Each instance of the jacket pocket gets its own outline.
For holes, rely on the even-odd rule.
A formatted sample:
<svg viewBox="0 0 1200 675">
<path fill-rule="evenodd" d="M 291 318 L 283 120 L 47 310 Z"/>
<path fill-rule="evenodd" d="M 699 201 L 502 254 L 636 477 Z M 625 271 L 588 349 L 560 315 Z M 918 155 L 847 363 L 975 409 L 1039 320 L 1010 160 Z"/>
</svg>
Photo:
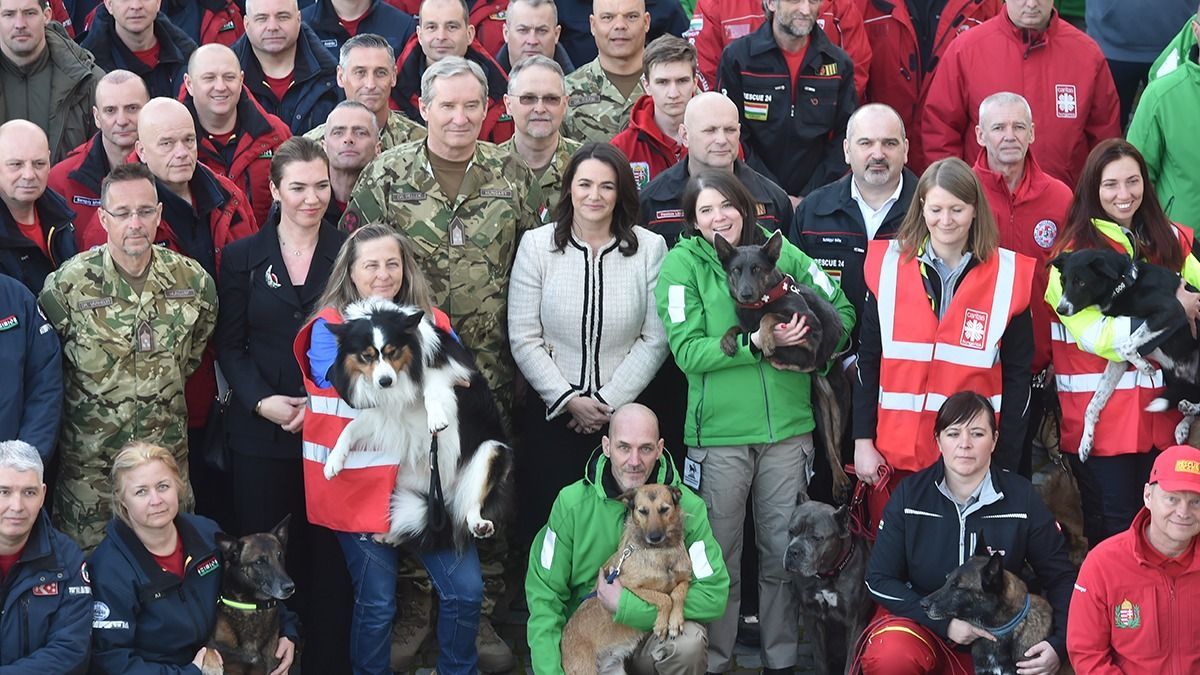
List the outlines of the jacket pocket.
<svg viewBox="0 0 1200 675">
<path fill-rule="evenodd" d="M 795 116 L 802 131 L 807 130 L 813 137 L 826 133 L 833 127 L 836 120 L 840 85 L 842 81 L 840 77 L 805 76 L 799 78 L 795 95 Z"/>
</svg>

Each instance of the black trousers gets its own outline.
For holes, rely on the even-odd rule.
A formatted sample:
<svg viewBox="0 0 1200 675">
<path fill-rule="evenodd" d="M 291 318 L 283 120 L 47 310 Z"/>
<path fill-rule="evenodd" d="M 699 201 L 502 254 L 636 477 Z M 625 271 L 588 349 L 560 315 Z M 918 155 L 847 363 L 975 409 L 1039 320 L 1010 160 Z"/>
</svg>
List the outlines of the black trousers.
<svg viewBox="0 0 1200 675">
<path fill-rule="evenodd" d="M 1147 480 L 1154 461 L 1160 451 L 1156 449 L 1148 453 L 1136 453 L 1102 457 L 1091 456 L 1086 462 L 1080 462 L 1077 454 L 1067 454 L 1079 487 L 1084 518 L 1084 534 L 1088 539 L 1089 548 L 1094 548 L 1100 541 L 1126 530 L 1143 505 L 1143 488 Z"/>
</svg>

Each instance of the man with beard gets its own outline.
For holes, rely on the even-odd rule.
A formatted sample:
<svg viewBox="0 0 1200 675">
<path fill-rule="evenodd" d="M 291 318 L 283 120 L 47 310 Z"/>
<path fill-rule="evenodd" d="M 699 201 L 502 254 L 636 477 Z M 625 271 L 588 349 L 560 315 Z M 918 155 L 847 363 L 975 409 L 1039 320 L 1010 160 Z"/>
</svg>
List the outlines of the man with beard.
<svg viewBox="0 0 1200 675">
<path fill-rule="evenodd" d="M 543 55 L 525 57 L 512 69 L 505 98 L 507 109 L 514 121 L 515 131 L 513 138 L 501 145 L 502 149 L 515 153 L 531 168 L 537 177 L 547 204 L 547 212 L 552 218 L 561 190 L 562 173 L 574 152 L 581 147 L 580 143 L 567 138 L 559 133 L 569 101 L 565 93 L 564 73 L 558 63 Z"/>
</svg>

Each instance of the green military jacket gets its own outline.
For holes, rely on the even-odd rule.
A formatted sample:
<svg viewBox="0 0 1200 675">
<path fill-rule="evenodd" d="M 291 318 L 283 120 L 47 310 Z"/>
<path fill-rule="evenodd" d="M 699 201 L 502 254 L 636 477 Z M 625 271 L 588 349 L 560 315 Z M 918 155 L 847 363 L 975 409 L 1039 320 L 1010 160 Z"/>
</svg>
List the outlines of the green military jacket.
<svg viewBox="0 0 1200 675">
<path fill-rule="evenodd" d="M 608 142 L 628 123 L 632 106 L 645 92 L 640 81 L 628 98 L 623 97 L 605 74 L 597 58 L 568 75 L 565 81 L 570 105 L 562 127 L 563 135 L 581 142 Z"/>
<path fill-rule="evenodd" d="M 477 142 L 458 194 L 453 199 L 443 193 L 429 163 L 424 140 L 400 145 L 380 155 L 361 174 L 340 223 L 349 232 L 369 223 L 385 222 L 406 235 L 412 244 L 416 259 L 427 277 L 435 304 L 448 314 L 457 334 L 474 354 L 506 417 L 510 408 L 514 367 L 507 338 L 507 287 L 520 233 L 539 226 L 544 202 L 539 185 L 531 170 L 514 154 L 487 142 Z"/>
<path fill-rule="evenodd" d="M 403 143 L 422 140 L 427 136 L 425 127 L 410 119 L 402 113 L 397 111 L 391 111 L 385 126 L 380 131 L 380 138 L 381 152 L 389 150 Z M 322 124 L 304 134 L 305 137 L 323 144 L 326 124 Z"/>
<path fill-rule="evenodd" d="M 546 203 L 546 210 L 542 217 L 542 222 L 549 222 L 554 219 L 555 209 L 561 195 L 563 173 L 575 151 L 582 147 L 582 143 L 569 139 L 560 133 L 557 148 L 551 162 L 538 178 L 539 186 Z M 516 155 L 515 137 L 499 145 L 503 151 Z"/>
<path fill-rule="evenodd" d="M 131 440 L 145 440 L 168 448 L 186 472 L 187 446 L 187 407 L 184 394 L 185 379 L 197 368 L 217 320 L 217 297 L 214 281 L 196 261 L 156 245 L 143 290 L 139 297 L 120 275 L 106 245 L 76 255 L 48 277 L 38 302 L 62 341 L 65 387 L 63 424 L 59 447 L 63 457 L 55 503 L 56 524 L 86 549 L 103 539 L 103 527 L 110 517 L 108 477 L 116 453 Z"/>
</svg>

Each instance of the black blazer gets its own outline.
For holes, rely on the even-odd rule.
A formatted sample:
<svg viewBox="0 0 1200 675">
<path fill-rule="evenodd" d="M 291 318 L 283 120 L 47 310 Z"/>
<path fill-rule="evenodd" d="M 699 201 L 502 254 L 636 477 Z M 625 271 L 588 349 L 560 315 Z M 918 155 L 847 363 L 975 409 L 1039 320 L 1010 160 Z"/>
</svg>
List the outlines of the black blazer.
<svg viewBox="0 0 1200 675">
<path fill-rule="evenodd" d="M 301 373 L 293 355 L 293 341 L 326 285 L 335 258 L 347 235 L 326 224 L 321 225 L 307 280 L 302 289 L 295 288 L 288 277 L 278 239 L 279 212 L 274 208 L 259 232 L 228 245 L 223 252 L 220 272 L 218 321 L 214 340 L 221 368 L 233 392 L 226 419 L 231 446 L 235 452 L 262 457 L 299 458 L 302 446 L 300 433 L 287 433 L 277 425 L 255 414 L 254 409 L 259 400 L 271 395 L 305 396 Z"/>
</svg>

